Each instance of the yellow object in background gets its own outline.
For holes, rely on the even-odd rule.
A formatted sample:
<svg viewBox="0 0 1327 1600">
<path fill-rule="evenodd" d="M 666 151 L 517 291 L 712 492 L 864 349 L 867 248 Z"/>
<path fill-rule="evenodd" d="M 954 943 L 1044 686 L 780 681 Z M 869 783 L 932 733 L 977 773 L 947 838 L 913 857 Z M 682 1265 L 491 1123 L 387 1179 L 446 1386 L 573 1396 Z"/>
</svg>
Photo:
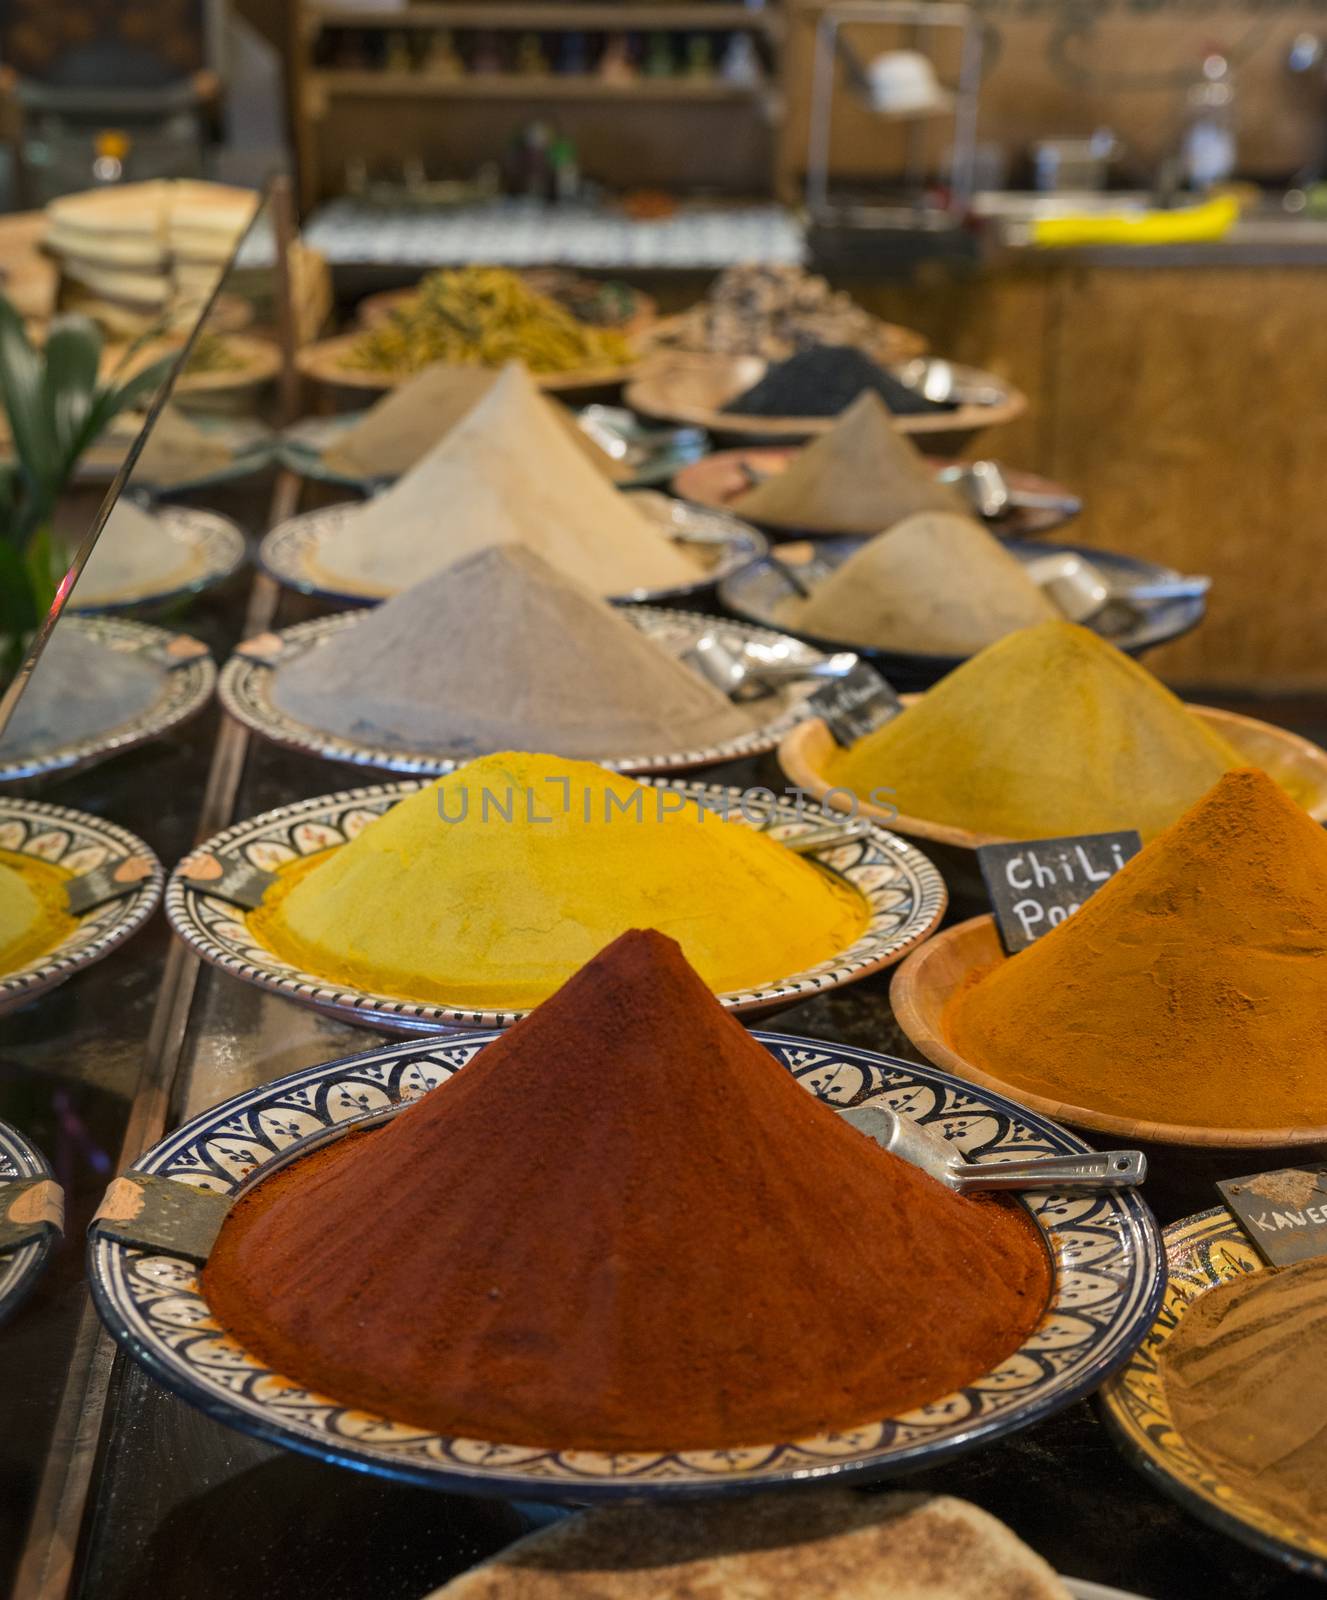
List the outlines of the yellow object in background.
<svg viewBox="0 0 1327 1600">
<path fill-rule="evenodd" d="M 1242 207 L 1233 195 L 1223 194 L 1199 204 L 1171 210 L 1122 210 L 1118 212 L 1047 217 L 1031 221 L 1029 238 L 1034 247 L 1057 248 L 1087 245 L 1160 245 L 1211 241 L 1223 237 L 1237 221 Z"/>
</svg>

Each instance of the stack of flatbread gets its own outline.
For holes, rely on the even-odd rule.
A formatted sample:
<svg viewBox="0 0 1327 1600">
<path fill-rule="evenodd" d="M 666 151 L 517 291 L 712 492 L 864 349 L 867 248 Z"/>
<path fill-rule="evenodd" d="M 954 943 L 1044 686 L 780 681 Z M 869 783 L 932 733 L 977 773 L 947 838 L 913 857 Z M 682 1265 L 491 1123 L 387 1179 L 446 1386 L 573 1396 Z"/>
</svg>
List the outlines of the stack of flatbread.
<svg viewBox="0 0 1327 1600">
<path fill-rule="evenodd" d="M 177 306 L 197 308 L 213 286 L 259 203 L 255 192 L 191 180 L 155 180 L 150 182 L 107 187 L 56 198 L 47 205 L 46 247 L 58 258 L 65 287 L 64 304 L 96 318 L 112 335 L 135 337 L 170 315 Z"/>
</svg>

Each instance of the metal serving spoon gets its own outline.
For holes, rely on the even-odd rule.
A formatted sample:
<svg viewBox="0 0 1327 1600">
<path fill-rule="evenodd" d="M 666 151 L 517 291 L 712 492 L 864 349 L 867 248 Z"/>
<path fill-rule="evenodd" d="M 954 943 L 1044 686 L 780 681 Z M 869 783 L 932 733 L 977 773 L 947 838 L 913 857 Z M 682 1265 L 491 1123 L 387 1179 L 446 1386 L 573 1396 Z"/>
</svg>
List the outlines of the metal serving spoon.
<svg viewBox="0 0 1327 1600">
<path fill-rule="evenodd" d="M 780 685 L 812 678 L 830 679 L 844 677 L 859 661 L 855 654 L 844 652 L 802 663 L 769 660 L 751 646 L 735 649 L 715 632 L 704 633 L 680 658 L 732 700 L 747 700 L 769 694 Z"/>
<path fill-rule="evenodd" d="M 1143 1152 L 1126 1150 L 1040 1157 L 989 1164 L 970 1164 L 952 1142 L 888 1108 L 867 1104 L 841 1113 L 848 1122 L 888 1151 L 920 1169 L 956 1193 L 993 1190 L 1113 1189 L 1137 1185 L 1145 1179 L 1148 1165 Z"/>
<path fill-rule="evenodd" d="M 1201 598 L 1209 591 L 1212 579 L 1206 576 L 1191 576 L 1145 582 L 1118 582 L 1088 560 L 1071 552 L 1057 552 L 1038 557 L 1026 564 L 1025 571 L 1047 594 L 1070 621 L 1083 622 L 1097 615 L 1112 602 L 1134 607 L 1149 601 Z"/>
<path fill-rule="evenodd" d="M 1000 464 L 993 460 L 984 459 L 946 466 L 937 475 L 937 480 L 958 490 L 981 517 L 994 521 L 1012 510 L 1049 510 L 1069 516 L 1076 515 L 1081 509 L 1081 500 L 1074 495 L 1045 493 L 1016 489 L 1010 484 Z"/>
<path fill-rule="evenodd" d="M 900 382 L 934 404 L 991 406 L 999 404 L 1006 398 L 1006 392 L 997 385 L 974 381 L 963 376 L 961 370 L 948 361 L 936 358 L 918 357 L 889 369 Z"/>
<path fill-rule="evenodd" d="M 693 427 L 671 428 L 650 428 L 642 426 L 626 408 L 591 404 L 577 413 L 576 420 L 580 428 L 612 459 L 638 466 L 659 450 L 685 451 L 702 449 L 707 441 L 703 430 Z"/>
</svg>

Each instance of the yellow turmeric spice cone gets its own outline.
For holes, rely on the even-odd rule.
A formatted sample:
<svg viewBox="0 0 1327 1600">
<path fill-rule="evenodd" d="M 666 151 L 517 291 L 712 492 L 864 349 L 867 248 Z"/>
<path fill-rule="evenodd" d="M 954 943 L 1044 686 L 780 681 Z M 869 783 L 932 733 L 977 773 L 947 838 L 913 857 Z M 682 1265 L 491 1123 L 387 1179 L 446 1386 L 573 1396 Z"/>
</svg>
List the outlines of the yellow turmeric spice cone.
<svg viewBox="0 0 1327 1600">
<path fill-rule="evenodd" d="M 67 911 L 64 885 L 71 875 L 65 870 L 27 856 L 0 850 L 0 975 L 11 973 L 42 955 L 73 930 L 74 920 Z"/>
<path fill-rule="evenodd" d="M 917 703 L 848 750 L 836 751 L 827 766 L 829 780 L 866 797 L 875 786 L 891 786 L 904 815 L 1018 840 L 1137 828 L 1146 840 L 1165 827 L 1244 757 L 1196 718 L 1150 673 L 1088 629 L 1054 620 L 1012 633 L 955 669 Z"/>
<path fill-rule="evenodd" d="M 590 764 L 536 754 L 504 753 L 477 760 L 407 799 L 344 846 L 284 869 L 249 925 L 274 953 L 330 980 L 379 994 L 484 1009 L 519 1009 L 537 1004 L 622 931 L 646 925 L 670 933 L 715 993 L 747 989 L 811 967 L 851 945 L 867 925 L 868 907 L 858 891 L 736 820 L 705 812 L 675 791 L 647 787 Z"/>
</svg>

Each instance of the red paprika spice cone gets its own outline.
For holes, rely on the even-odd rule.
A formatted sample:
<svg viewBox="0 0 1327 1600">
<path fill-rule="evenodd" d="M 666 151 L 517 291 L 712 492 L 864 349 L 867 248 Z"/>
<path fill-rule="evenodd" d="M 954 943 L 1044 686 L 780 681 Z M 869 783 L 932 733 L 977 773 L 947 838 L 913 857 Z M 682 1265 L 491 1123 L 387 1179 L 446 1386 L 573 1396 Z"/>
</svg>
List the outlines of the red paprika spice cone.
<svg viewBox="0 0 1327 1600">
<path fill-rule="evenodd" d="M 344 1402 L 447 1434 L 549 1447 L 611 1450 L 705 1448 L 776 1442 L 885 1417 L 943 1395 L 996 1365 L 1022 1343 L 1047 1303 L 1050 1265 L 1033 1225 L 1013 1202 L 958 1197 L 872 1143 L 809 1093 L 718 1004 L 669 937 L 635 930 L 618 938 L 532 1014 L 387 1127 L 353 1136 L 277 1174 L 239 1202 L 225 1224 L 202 1281 L 216 1316 L 244 1344 L 286 1376 Z"/>
</svg>

